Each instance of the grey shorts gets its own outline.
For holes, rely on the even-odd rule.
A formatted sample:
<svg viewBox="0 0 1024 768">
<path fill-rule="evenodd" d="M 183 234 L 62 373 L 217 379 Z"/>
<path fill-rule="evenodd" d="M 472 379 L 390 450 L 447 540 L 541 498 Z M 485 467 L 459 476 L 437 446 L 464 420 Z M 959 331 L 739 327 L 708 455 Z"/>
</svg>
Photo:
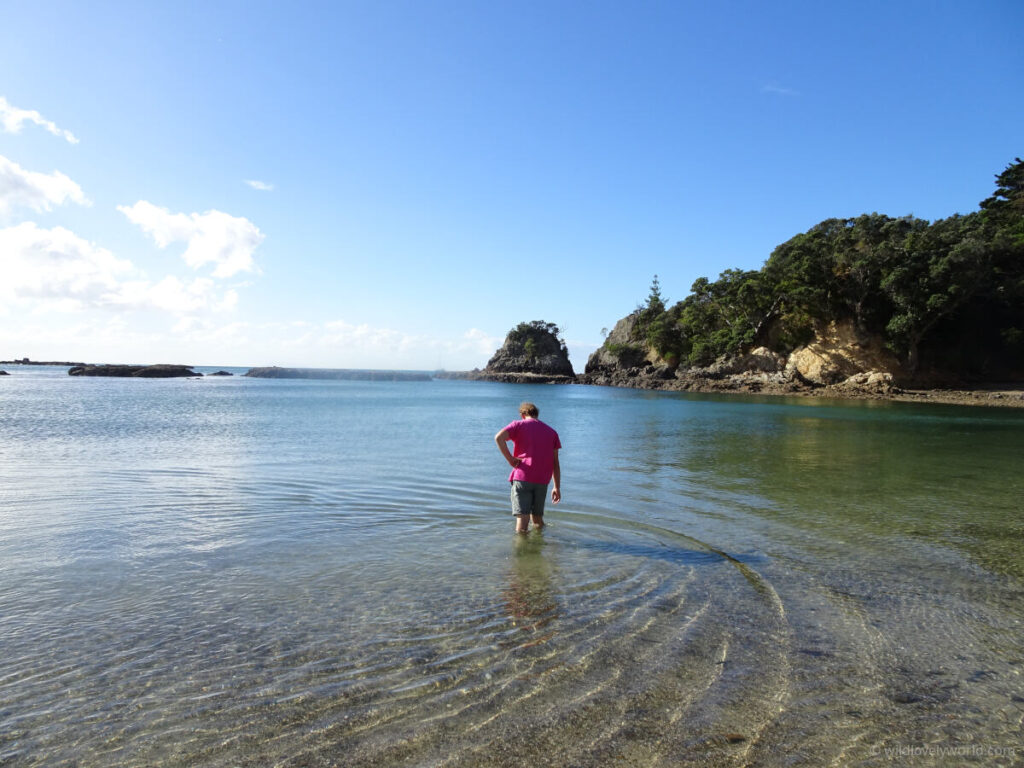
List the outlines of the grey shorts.
<svg viewBox="0 0 1024 768">
<path fill-rule="evenodd" d="M 511 482 L 511 499 L 514 516 L 529 515 L 543 517 L 545 503 L 547 494 L 548 484 L 535 483 L 516 480 Z"/>
</svg>

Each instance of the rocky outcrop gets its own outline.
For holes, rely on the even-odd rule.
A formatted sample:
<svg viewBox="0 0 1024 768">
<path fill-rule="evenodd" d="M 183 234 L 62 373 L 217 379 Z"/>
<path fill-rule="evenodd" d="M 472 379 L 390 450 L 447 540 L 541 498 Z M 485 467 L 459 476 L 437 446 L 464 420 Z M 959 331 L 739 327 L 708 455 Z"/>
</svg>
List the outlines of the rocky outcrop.
<svg viewBox="0 0 1024 768">
<path fill-rule="evenodd" d="M 639 388 L 688 391 L 768 393 L 779 394 L 817 392 L 839 396 L 880 396 L 896 394 L 901 391 L 896 383 L 900 372 L 899 362 L 885 348 L 880 339 L 864 339 L 857 335 L 852 323 L 830 324 L 821 328 L 812 342 L 786 356 L 763 346 L 738 355 L 723 356 L 708 366 L 678 368 L 661 359 L 653 350 L 632 338 L 637 312 L 619 321 L 601 348 L 594 352 L 588 361 L 582 381 L 586 383 Z"/>
<path fill-rule="evenodd" d="M 7 371 L 1 370 L 0 371 L 0 375 L 5 376 L 10 375 Z"/>
<path fill-rule="evenodd" d="M 306 379 L 380 381 L 430 381 L 431 375 L 421 372 L 389 371 L 346 369 L 331 369 L 287 368 L 273 366 L 252 368 L 243 376 L 259 378 Z"/>
<path fill-rule="evenodd" d="M 215 372 L 207 375 L 210 376 L 216 376 L 220 377 L 227 376 L 232 376 L 235 374 L 222 370 L 220 370 Z"/>
<path fill-rule="evenodd" d="M 900 363 L 879 338 L 864 338 L 858 334 L 852 322 L 830 323 L 818 328 L 815 339 L 811 343 L 791 352 L 786 367 L 811 383 L 823 386 L 838 384 L 859 374 L 876 372 L 889 374 L 891 379 L 901 371 Z"/>
<path fill-rule="evenodd" d="M 827 388 L 839 394 L 872 395 L 888 395 L 901 393 L 903 390 L 896 385 L 893 375 L 887 372 L 874 371 L 857 373 Z"/>
<path fill-rule="evenodd" d="M 529 323 L 521 323 L 509 332 L 501 348 L 496 351 L 483 371 L 476 371 L 466 377 L 492 381 L 542 383 L 568 383 L 576 380 L 564 341 L 559 336 L 559 330 L 556 325 L 542 321 L 534 321 Z"/>
<path fill-rule="evenodd" d="M 594 375 L 611 374 L 619 370 L 645 367 L 648 363 L 656 364 L 657 356 L 652 350 L 633 340 L 633 333 L 639 314 L 635 312 L 618 321 L 606 338 L 604 344 L 589 357 L 584 370 L 585 375 Z"/>
<path fill-rule="evenodd" d="M 167 364 L 147 365 L 79 365 L 71 367 L 68 371 L 68 375 L 75 376 L 129 377 L 142 378 L 165 378 L 198 377 L 203 375 L 194 371 L 190 366 Z"/>
</svg>

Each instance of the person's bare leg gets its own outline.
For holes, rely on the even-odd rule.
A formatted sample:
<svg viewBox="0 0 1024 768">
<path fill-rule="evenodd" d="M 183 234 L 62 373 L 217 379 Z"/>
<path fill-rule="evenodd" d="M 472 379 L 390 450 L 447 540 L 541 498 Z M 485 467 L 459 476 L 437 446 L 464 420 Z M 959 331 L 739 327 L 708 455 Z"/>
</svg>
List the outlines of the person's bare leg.
<svg viewBox="0 0 1024 768">
<path fill-rule="evenodd" d="M 542 529 L 545 525 L 543 518 L 543 516 L 532 515 L 532 520 L 534 527 L 538 530 Z"/>
<path fill-rule="evenodd" d="M 530 515 L 523 514 L 516 517 L 517 524 L 516 525 L 516 533 L 523 534 L 527 533 L 529 529 L 529 525 Z"/>
</svg>

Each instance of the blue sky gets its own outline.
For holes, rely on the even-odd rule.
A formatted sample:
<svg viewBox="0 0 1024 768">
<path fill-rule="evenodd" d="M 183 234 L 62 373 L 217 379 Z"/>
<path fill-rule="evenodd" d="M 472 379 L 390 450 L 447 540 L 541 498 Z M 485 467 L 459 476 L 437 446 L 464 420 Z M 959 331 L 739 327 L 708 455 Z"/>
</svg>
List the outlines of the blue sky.
<svg viewBox="0 0 1024 768">
<path fill-rule="evenodd" d="M 116 362 L 181 362 L 198 365 L 286 365 L 456 370 L 483 366 L 511 326 L 538 318 L 561 325 L 578 372 L 607 329 L 644 299 L 655 272 L 669 301 L 684 298 L 694 280 L 730 268 L 757 269 L 775 246 L 824 219 L 876 212 L 933 219 L 973 210 L 993 190 L 993 177 L 1024 151 L 1024 5 L 1019 2 L 422 2 L 69 2 L 3 0 L 0 11 L 0 356 Z"/>
</svg>

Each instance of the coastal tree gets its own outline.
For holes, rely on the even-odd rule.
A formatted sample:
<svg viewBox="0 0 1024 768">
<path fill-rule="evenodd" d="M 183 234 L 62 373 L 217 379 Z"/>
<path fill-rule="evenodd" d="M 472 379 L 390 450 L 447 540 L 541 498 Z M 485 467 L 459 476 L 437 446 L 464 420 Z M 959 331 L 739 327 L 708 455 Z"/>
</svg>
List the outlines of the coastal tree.
<svg viewBox="0 0 1024 768">
<path fill-rule="evenodd" d="M 910 373 L 921 369 L 923 354 L 929 368 L 968 371 L 1020 371 L 1024 354 L 1024 161 L 1018 158 L 996 177 L 996 193 L 982 202 L 979 211 L 931 222 L 911 216 L 894 217 L 873 213 L 845 219 L 827 219 L 776 247 L 760 270 L 726 270 L 714 281 L 702 277 L 694 282 L 689 295 L 668 309 L 655 274 L 647 299 L 634 310 L 631 347 L 653 349 L 665 360 L 704 366 L 723 354 L 735 354 L 757 344 L 785 353 L 811 340 L 827 323 L 849 321 L 863 340 L 879 336 L 903 359 Z"/>
<path fill-rule="evenodd" d="M 904 354 L 909 373 L 918 371 L 920 346 L 926 335 L 938 322 L 955 311 L 985 286 L 990 277 L 990 251 L 977 235 L 978 219 L 973 216 L 954 216 L 910 231 L 901 241 L 893 242 L 894 254 L 893 263 L 881 283 L 882 289 L 892 302 L 894 310 L 886 325 L 886 335 L 893 347 Z"/>
</svg>

